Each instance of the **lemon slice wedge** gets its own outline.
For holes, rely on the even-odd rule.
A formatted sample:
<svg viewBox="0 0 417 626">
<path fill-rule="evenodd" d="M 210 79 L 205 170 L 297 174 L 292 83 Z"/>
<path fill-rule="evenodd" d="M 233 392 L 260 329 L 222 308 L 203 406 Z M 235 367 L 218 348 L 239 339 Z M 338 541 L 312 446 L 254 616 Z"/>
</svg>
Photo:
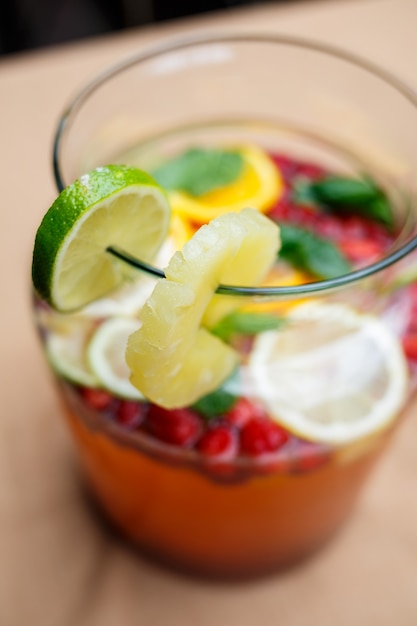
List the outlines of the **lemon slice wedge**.
<svg viewBox="0 0 417 626">
<path fill-rule="evenodd" d="M 407 392 L 407 364 L 398 340 L 382 321 L 370 315 L 363 315 L 344 305 L 315 302 L 300 305 L 289 312 L 286 325 L 281 330 L 265 332 L 257 337 L 248 365 L 247 374 L 255 395 L 263 401 L 274 419 L 292 432 L 305 439 L 335 445 L 340 445 L 369 436 L 389 426 L 402 408 Z"/>
<path fill-rule="evenodd" d="M 104 388 L 119 397 L 131 400 L 144 400 L 143 396 L 129 381 L 130 371 L 126 364 L 125 353 L 128 337 L 140 327 L 140 320 L 124 317 L 113 317 L 102 323 L 95 332 L 88 344 L 86 357 L 90 368 L 96 378 Z"/>
</svg>

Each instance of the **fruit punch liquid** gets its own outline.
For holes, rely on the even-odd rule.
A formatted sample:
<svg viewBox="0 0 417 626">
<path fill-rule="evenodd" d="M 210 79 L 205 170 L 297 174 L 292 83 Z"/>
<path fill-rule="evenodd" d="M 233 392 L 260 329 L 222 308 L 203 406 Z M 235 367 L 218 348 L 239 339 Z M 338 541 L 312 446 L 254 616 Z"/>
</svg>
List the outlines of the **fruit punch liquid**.
<svg viewBox="0 0 417 626">
<path fill-rule="evenodd" d="M 57 257 L 69 250 L 69 269 L 90 267 L 75 257 L 93 249 L 99 234 L 106 242 L 102 266 L 124 276 L 123 284 L 103 297 L 86 299 L 79 280 L 72 280 L 84 306 L 63 315 L 38 298 L 35 308 L 46 351 L 91 492 L 109 519 L 144 552 L 180 569 L 222 577 L 251 576 L 285 567 L 307 556 L 333 535 L 351 512 L 363 483 L 399 421 L 414 385 L 417 356 L 417 295 L 414 260 L 416 224 L 412 181 L 417 179 L 417 156 L 411 130 L 417 126 L 417 108 L 412 96 L 393 80 L 363 63 L 315 45 L 272 37 L 235 36 L 178 45 L 144 55 L 110 71 L 83 91 L 64 116 L 56 138 L 54 166 L 59 191 L 77 178 L 76 191 L 90 193 L 92 181 L 102 180 L 105 211 L 86 210 L 90 247 L 76 239 L 74 248 L 58 248 Z M 129 193 L 115 183 L 126 175 L 148 183 L 136 185 L 137 210 L 127 211 Z M 109 229 L 101 229 L 103 219 L 116 205 L 126 221 Z M 139 221 L 143 235 L 136 250 L 122 245 Z M 167 236 L 155 259 L 141 258 L 141 252 L 157 247 L 158 234 Z M 146 171 L 158 182 L 155 187 L 147 178 L 122 168 L 122 164 Z M 53 285 L 66 286 L 73 275 L 69 270 Z M 108 183 L 117 199 L 106 204 Z"/>
<path fill-rule="evenodd" d="M 191 571 L 218 576 L 252 575 L 289 565 L 318 548 L 344 521 L 366 476 L 383 447 L 404 401 L 407 375 L 401 343 L 411 333 L 413 290 L 409 286 L 384 298 L 355 289 L 323 298 L 277 298 L 216 296 L 209 320 L 210 330 L 240 353 L 239 366 L 225 384 L 196 401 L 179 408 L 165 409 L 143 398 L 128 381 L 130 373 L 123 361 L 127 337 L 140 323 L 141 309 L 155 282 L 139 274 L 117 294 L 89 306 L 85 311 L 59 319 L 46 311 L 47 349 L 59 377 L 62 399 L 90 487 L 111 521 L 146 552 L 166 562 Z M 161 254 L 160 263 L 194 234 L 210 212 L 226 212 L 237 203 L 252 202 L 281 228 L 281 253 L 263 281 L 263 286 L 307 284 L 363 266 L 382 257 L 393 243 L 393 228 L 378 216 L 365 215 L 362 206 L 344 207 L 343 212 L 312 194 L 337 183 L 350 194 L 349 184 L 361 185 L 352 175 L 327 168 L 322 161 L 306 161 L 291 154 L 266 150 L 258 144 L 222 144 L 182 150 L 150 169 L 163 176 L 186 155 L 191 168 L 203 158 L 210 172 L 210 159 L 239 155 L 244 164 L 233 180 L 196 196 L 175 190 L 170 192 L 173 211 L 170 234 Z M 143 167 L 138 151 L 122 158 Z M 169 386 L 161 354 L 160 386 Z M 375 181 L 370 191 L 387 199 Z M 71 345 L 72 371 L 65 365 Z M 387 318 L 387 324 L 376 318 L 377 314 Z"/>
</svg>

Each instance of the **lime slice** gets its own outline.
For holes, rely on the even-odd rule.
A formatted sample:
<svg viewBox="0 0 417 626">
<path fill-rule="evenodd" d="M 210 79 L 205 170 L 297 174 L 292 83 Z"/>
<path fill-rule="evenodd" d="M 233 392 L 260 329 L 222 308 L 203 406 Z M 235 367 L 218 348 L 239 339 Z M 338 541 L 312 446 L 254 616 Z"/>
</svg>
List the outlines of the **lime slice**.
<svg viewBox="0 0 417 626">
<path fill-rule="evenodd" d="M 53 370 L 58 374 L 73 383 L 85 387 L 95 388 L 100 386 L 98 379 L 91 370 L 86 359 L 86 345 L 88 341 L 89 333 L 73 324 L 72 332 L 66 333 L 60 333 L 52 332 L 47 336 L 46 345 L 46 354 Z"/>
<path fill-rule="evenodd" d="M 128 337 L 140 327 L 140 322 L 132 318 L 114 317 L 102 323 L 97 329 L 89 343 L 87 350 L 87 360 L 92 371 L 103 387 L 119 397 L 132 400 L 143 400 L 144 396 L 129 381 L 130 371 L 126 364 L 125 353 Z"/>
<path fill-rule="evenodd" d="M 399 341 L 383 322 L 372 316 L 359 314 L 345 305 L 314 302 L 300 305 L 289 312 L 286 325 L 281 330 L 265 332 L 257 337 L 248 365 L 248 383 L 253 385 L 254 394 L 265 403 L 272 417 L 289 430 L 305 439 L 336 445 L 340 445 L 369 436 L 386 428 L 395 418 L 402 407 L 407 393 L 407 366 Z"/>
<path fill-rule="evenodd" d="M 155 279 L 138 273 L 138 280 L 127 282 L 115 292 L 111 293 L 108 297 L 104 297 L 91 303 L 84 308 L 82 312 L 83 316 L 102 318 L 113 316 L 136 317 L 146 301 L 151 294 L 155 285 Z M 192 235 L 194 231 L 191 226 L 178 216 L 172 215 L 169 234 L 159 250 L 155 262 L 158 267 L 165 267 L 177 249 L 181 249 L 184 244 Z"/>
<path fill-rule="evenodd" d="M 63 312 L 74 311 L 103 296 L 122 284 L 126 267 L 105 251 L 109 245 L 116 245 L 146 262 L 152 261 L 169 231 L 170 207 L 165 193 L 148 174 L 134 168 L 110 164 L 82 176 L 68 187 L 62 191 L 44 217 L 37 232 L 33 255 L 32 275 L 35 290 L 56 309 Z"/>
<path fill-rule="evenodd" d="M 130 336 L 126 353 L 126 360 L 132 372 L 131 382 L 150 400 L 167 408 L 181 407 L 192 403 L 202 396 L 217 388 L 232 372 L 238 361 L 237 352 L 201 326 L 202 319 L 218 285 L 226 279 L 232 283 L 248 279 L 249 283 L 256 276 L 258 280 L 262 280 L 276 258 L 279 243 L 278 228 L 273 222 L 254 209 L 246 209 L 238 214 L 230 213 L 218 217 L 207 225 L 201 227 L 185 245 L 182 251 L 175 254 L 166 269 L 166 278 L 159 281 L 141 313 L 142 327 Z"/>
</svg>

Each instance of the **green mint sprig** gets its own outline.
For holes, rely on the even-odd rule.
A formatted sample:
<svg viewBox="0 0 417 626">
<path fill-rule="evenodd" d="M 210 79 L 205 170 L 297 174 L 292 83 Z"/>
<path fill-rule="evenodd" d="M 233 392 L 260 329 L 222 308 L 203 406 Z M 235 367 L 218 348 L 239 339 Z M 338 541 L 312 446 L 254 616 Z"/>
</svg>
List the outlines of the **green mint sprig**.
<svg viewBox="0 0 417 626">
<path fill-rule="evenodd" d="M 279 258 L 284 259 L 296 268 L 307 271 L 317 278 L 324 279 L 332 278 L 343 275 L 349 272 L 351 268 L 349 263 L 345 257 L 333 243 L 327 239 L 318 236 L 309 231 L 299 227 L 287 224 L 280 224 L 281 244 L 281 248 L 279 252 Z"/>
<path fill-rule="evenodd" d="M 244 165 L 243 155 L 236 151 L 224 151 L 216 149 L 191 148 L 163 164 L 151 173 L 162 187 L 169 190 L 180 190 L 188 193 L 193 196 L 197 197 L 233 182 L 241 175 Z"/>
<path fill-rule="evenodd" d="M 328 176 L 320 180 L 314 181 L 302 180 L 295 184 L 293 194 L 294 200 L 301 204 L 314 204 L 323 205 L 331 211 L 353 211 L 371 219 L 381 222 L 391 230 L 394 225 L 394 218 L 391 204 L 383 191 L 369 178 L 358 179 L 339 176 Z"/>
<path fill-rule="evenodd" d="M 212 392 L 204 396 L 192 405 L 192 408 L 204 418 L 208 420 L 221 416 L 228 412 L 234 405 L 238 399 L 238 395 L 231 393 L 230 388 L 237 385 L 238 374 L 238 370 L 235 370 L 231 376 L 218 388 Z"/>
<path fill-rule="evenodd" d="M 276 316 L 258 312 L 240 311 L 235 311 L 223 317 L 210 331 L 215 335 L 227 343 L 235 335 L 255 335 L 268 330 L 273 330 L 279 328 L 283 323 L 283 319 Z"/>
<path fill-rule="evenodd" d="M 231 394 L 222 388 L 220 388 L 204 396 L 192 405 L 192 408 L 202 416 L 207 419 L 212 419 L 225 414 L 232 408 L 237 400 L 237 396 Z"/>
</svg>

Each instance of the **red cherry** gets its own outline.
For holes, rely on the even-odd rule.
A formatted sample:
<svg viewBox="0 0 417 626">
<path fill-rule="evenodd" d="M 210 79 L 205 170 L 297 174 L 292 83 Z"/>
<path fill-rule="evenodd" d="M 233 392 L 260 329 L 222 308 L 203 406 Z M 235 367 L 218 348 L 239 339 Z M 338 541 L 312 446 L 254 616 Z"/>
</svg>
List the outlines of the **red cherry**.
<svg viewBox="0 0 417 626">
<path fill-rule="evenodd" d="M 258 417 L 250 420 L 243 428 L 240 435 L 240 441 L 241 451 L 245 454 L 253 456 L 258 456 L 265 453 L 278 451 L 288 440 L 290 435 L 282 427 L 267 418 Z"/>
<path fill-rule="evenodd" d="M 115 415 L 116 421 L 121 425 L 128 428 L 133 429 L 139 426 L 144 420 L 148 405 L 147 404 L 133 401 L 124 400 L 120 402 Z"/>
<path fill-rule="evenodd" d="M 224 416 L 227 422 L 240 429 L 253 418 L 260 417 L 267 417 L 265 409 L 259 404 L 243 397 L 238 399 L 232 408 Z"/>
<path fill-rule="evenodd" d="M 83 388 L 81 392 L 82 397 L 88 406 L 99 411 L 107 409 L 111 406 L 114 401 L 113 396 L 105 390 L 93 388 Z"/>
<path fill-rule="evenodd" d="M 202 430 L 202 421 L 194 411 L 185 408 L 169 410 L 163 408 L 155 405 L 150 405 L 146 423 L 147 429 L 153 436 L 162 441 L 182 447 L 190 447 L 196 442 L 200 435 Z"/>
<path fill-rule="evenodd" d="M 224 424 L 220 424 L 210 428 L 203 434 L 196 447 L 201 454 L 208 457 L 213 457 L 232 458 L 236 455 L 237 449 L 237 438 L 235 432 L 228 426 Z"/>
</svg>

